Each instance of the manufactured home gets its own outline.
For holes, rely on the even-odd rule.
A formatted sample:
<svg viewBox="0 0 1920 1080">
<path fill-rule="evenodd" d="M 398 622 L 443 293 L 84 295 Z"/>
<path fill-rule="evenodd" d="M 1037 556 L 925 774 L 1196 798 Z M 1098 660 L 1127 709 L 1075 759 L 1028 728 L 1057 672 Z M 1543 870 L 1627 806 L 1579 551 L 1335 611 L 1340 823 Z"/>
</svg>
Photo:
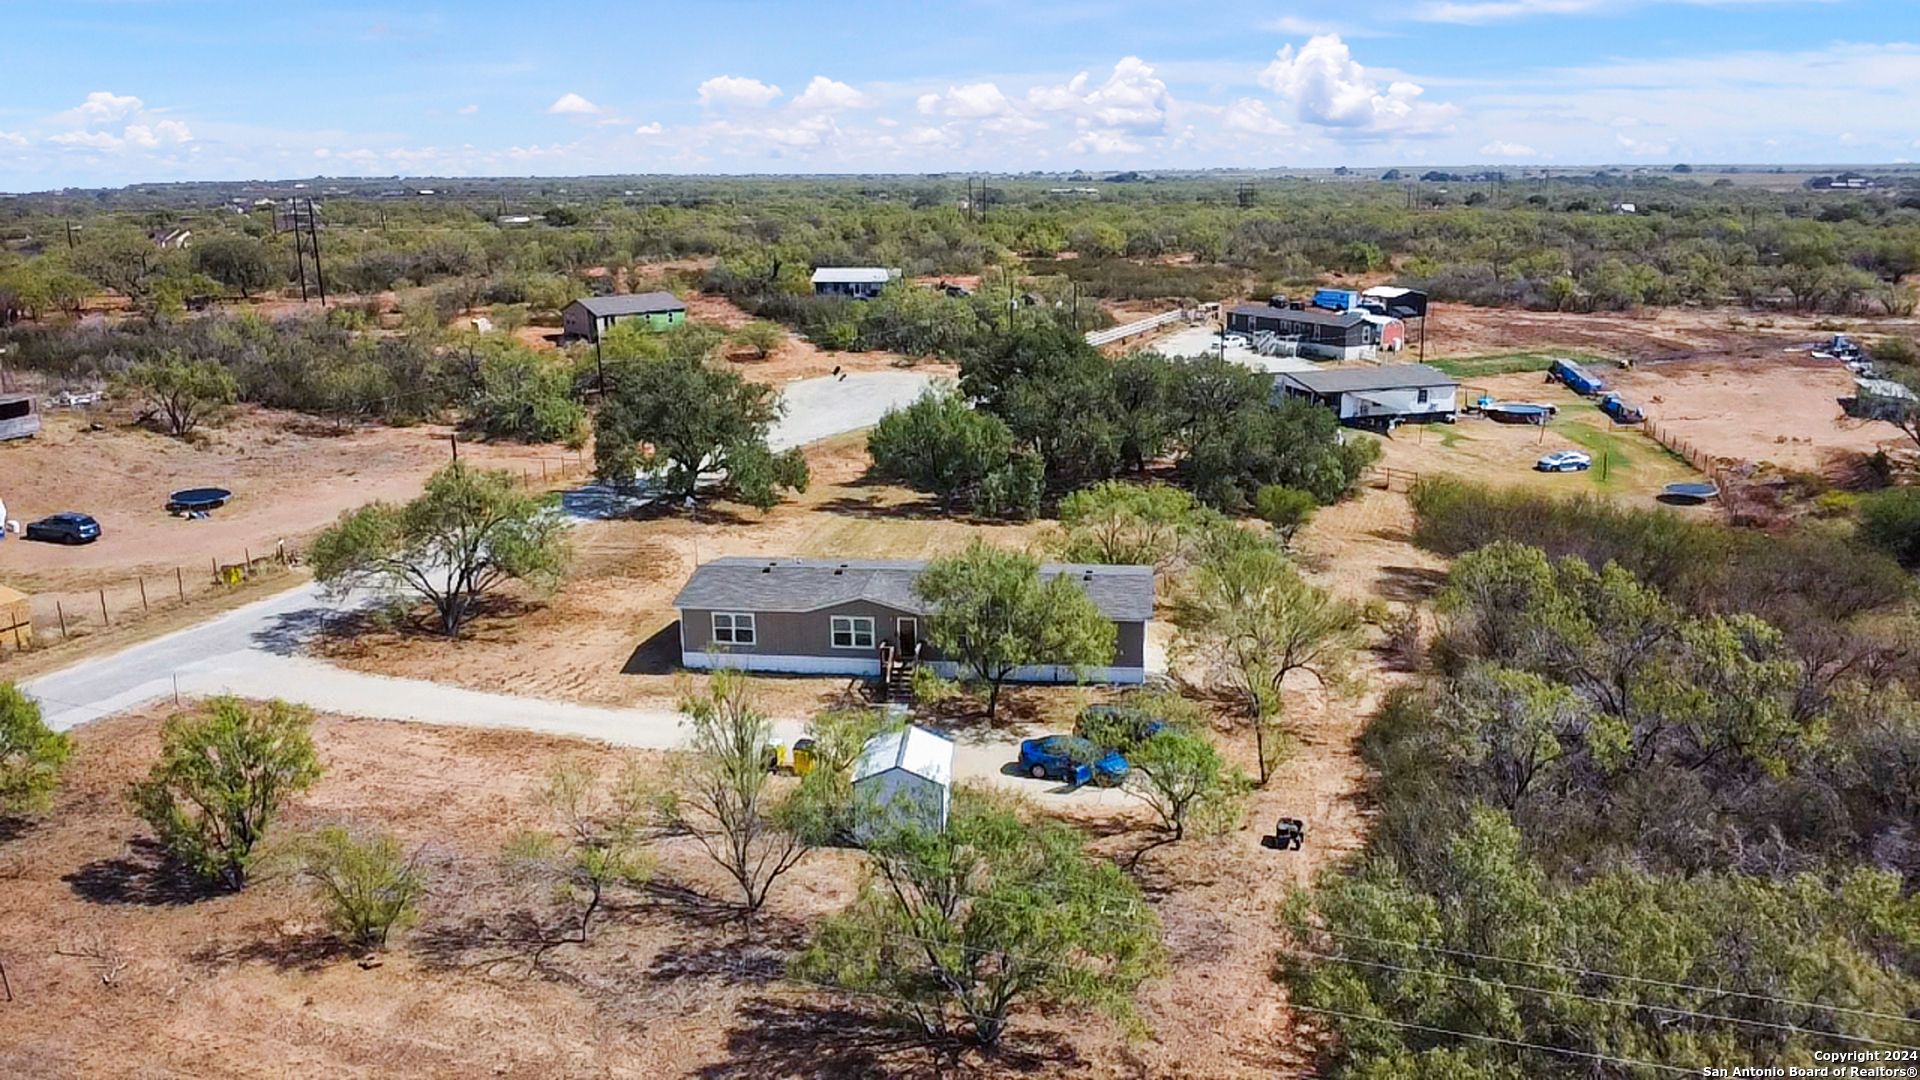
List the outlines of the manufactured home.
<svg viewBox="0 0 1920 1080">
<path fill-rule="evenodd" d="M 639 323 L 652 330 L 665 330 L 685 322 L 687 306 L 670 292 L 656 291 L 639 294 L 617 295 L 584 298 L 569 305 L 562 312 L 563 331 L 567 337 L 598 342 L 602 333 L 620 323 Z"/>
<path fill-rule="evenodd" d="M 1251 337 L 1267 333 L 1298 340 L 1297 353 L 1305 357 L 1347 361 L 1372 359 L 1381 345 L 1380 327 L 1370 321 L 1370 313 L 1359 309 L 1332 311 L 1301 305 L 1288 305 L 1282 297 L 1267 304 L 1242 304 L 1228 314 L 1228 330 Z"/>
<path fill-rule="evenodd" d="M 858 299 L 872 299 L 878 297 L 887 285 L 901 278 L 902 273 L 899 269 L 879 268 L 823 268 L 815 269 L 810 279 L 816 295 L 827 296 L 843 296 Z"/>
<path fill-rule="evenodd" d="M 1379 427 L 1410 420 L 1439 420 L 1451 423 L 1457 416 L 1459 383 L 1450 376 L 1425 364 L 1336 368 L 1314 371 L 1277 373 L 1275 377 L 1275 398 L 1295 397 L 1309 400 L 1334 410 L 1341 421 L 1352 425 Z"/>
<path fill-rule="evenodd" d="M 698 567 L 676 598 L 683 666 L 693 669 L 732 668 L 759 672 L 880 678 L 893 676 L 888 662 L 899 659 L 920 663 L 949 678 L 959 674 L 958 665 L 940 654 L 925 636 L 933 607 L 919 596 L 914 585 L 927 563 L 915 560 L 773 559 L 741 556 L 720 558 Z M 1062 564 L 1045 564 L 1040 571 L 1047 578 L 1066 576 L 1076 583 L 1117 629 L 1115 654 L 1107 664 L 1079 672 L 1068 666 L 1044 664 L 1016 670 L 1014 680 L 1030 682 L 1090 682 L 1136 684 L 1144 682 L 1146 626 L 1152 619 L 1155 585 L 1151 567 Z"/>
</svg>

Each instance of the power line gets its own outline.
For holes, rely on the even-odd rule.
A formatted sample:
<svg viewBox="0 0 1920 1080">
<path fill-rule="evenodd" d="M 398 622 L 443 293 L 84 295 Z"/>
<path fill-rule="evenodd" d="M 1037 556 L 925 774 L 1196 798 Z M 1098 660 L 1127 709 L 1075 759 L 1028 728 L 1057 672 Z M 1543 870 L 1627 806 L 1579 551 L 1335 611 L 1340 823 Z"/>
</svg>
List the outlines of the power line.
<svg viewBox="0 0 1920 1080">
<path fill-rule="evenodd" d="M 1878 1019 L 1920 1024 L 1920 1019 L 1901 1015 L 1777 997 L 1734 990 L 1659 980 L 1568 966 L 1522 960 L 1411 942 L 1407 942 L 1321 928 L 1323 932 L 1331 936 L 1402 948 L 1417 949 L 1444 954 L 1557 972 L 1612 979 L 1660 987 L 1811 1009 L 1822 1009 Z"/>
<path fill-rule="evenodd" d="M 1542 1044 L 1409 1022 L 1361 1015 L 1288 1001 L 1288 1009 L 1360 1021 L 1383 1024 L 1406 1030 L 1412 1030 L 1541 1051 L 1605 1063 L 1626 1065 L 1691 1076 L 1698 1075 L 1696 1070 L 1654 1062 Z"/>
<path fill-rule="evenodd" d="M 1432 976 L 1454 981 L 1475 983 L 1595 1003 L 1645 1009 L 1685 1017 L 1768 1028 L 1782 1031 L 1905 1050 L 1917 1049 L 1862 1036 L 1814 1030 L 1794 1025 L 1714 1013 L 1708 1013 L 1649 1002 L 1605 997 L 1549 988 L 1510 983 L 1475 975 L 1465 975 L 1403 966 L 1295 948 L 1295 954 L 1318 959 L 1423 976 Z"/>
</svg>

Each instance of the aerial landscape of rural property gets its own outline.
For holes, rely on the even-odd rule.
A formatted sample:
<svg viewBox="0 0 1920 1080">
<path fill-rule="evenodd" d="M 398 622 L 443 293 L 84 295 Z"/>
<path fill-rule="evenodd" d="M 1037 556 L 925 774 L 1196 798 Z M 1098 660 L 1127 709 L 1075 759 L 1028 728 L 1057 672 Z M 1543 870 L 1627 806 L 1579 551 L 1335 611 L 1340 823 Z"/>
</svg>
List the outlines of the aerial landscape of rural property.
<svg viewBox="0 0 1920 1080">
<path fill-rule="evenodd" d="M 1352 1078 L 1358 1080 L 1920 1075 L 1920 164 L 1920 23 L 1907 0 L 1419 0 L 1399 10 L 1337 13 L 1288 0 L 1205 10 L 964 4 L 936 11 L 743 2 L 639 10 L 416 4 L 271 13 L 235 5 L 71 3 L 11 16 L 0 118 L 0 1078 Z"/>
</svg>

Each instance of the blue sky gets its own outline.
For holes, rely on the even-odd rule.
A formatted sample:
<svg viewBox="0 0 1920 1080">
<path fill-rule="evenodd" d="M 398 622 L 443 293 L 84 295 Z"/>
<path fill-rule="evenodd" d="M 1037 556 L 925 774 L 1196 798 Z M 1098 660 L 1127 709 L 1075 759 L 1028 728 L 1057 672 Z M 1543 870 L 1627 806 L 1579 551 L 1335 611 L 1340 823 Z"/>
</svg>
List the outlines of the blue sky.
<svg viewBox="0 0 1920 1080">
<path fill-rule="evenodd" d="M 169 180 L 364 175 L 556 175 L 627 172 L 896 172 L 1329 165 L 1894 162 L 1920 158 L 1920 0 L 1401 0 L 1396 4 L 975 0 L 940 3 L 660 3 L 270 4 L 184 0 L 13 0 L 0 44 L 0 191 Z"/>
</svg>

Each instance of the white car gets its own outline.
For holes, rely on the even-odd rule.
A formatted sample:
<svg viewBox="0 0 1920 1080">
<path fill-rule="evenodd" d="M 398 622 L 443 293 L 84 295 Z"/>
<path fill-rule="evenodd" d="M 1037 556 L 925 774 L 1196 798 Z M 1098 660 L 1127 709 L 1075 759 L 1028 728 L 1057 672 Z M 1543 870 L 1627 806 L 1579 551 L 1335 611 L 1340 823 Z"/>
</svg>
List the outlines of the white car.
<svg viewBox="0 0 1920 1080">
<path fill-rule="evenodd" d="M 1536 462 L 1535 470 L 1545 472 L 1564 472 L 1589 470 L 1592 463 L 1591 456 L 1583 452 L 1570 450 L 1556 452 L 1542 457 Z"/>
<path fill-rule="evenodd" d="M 1226 334 L 1221 336 L 1223 343 L 1226 347 L 1239 348 L 1251 348 L 1251 342 L 1245 337 L 1239 334 Z"/>
</svg>

